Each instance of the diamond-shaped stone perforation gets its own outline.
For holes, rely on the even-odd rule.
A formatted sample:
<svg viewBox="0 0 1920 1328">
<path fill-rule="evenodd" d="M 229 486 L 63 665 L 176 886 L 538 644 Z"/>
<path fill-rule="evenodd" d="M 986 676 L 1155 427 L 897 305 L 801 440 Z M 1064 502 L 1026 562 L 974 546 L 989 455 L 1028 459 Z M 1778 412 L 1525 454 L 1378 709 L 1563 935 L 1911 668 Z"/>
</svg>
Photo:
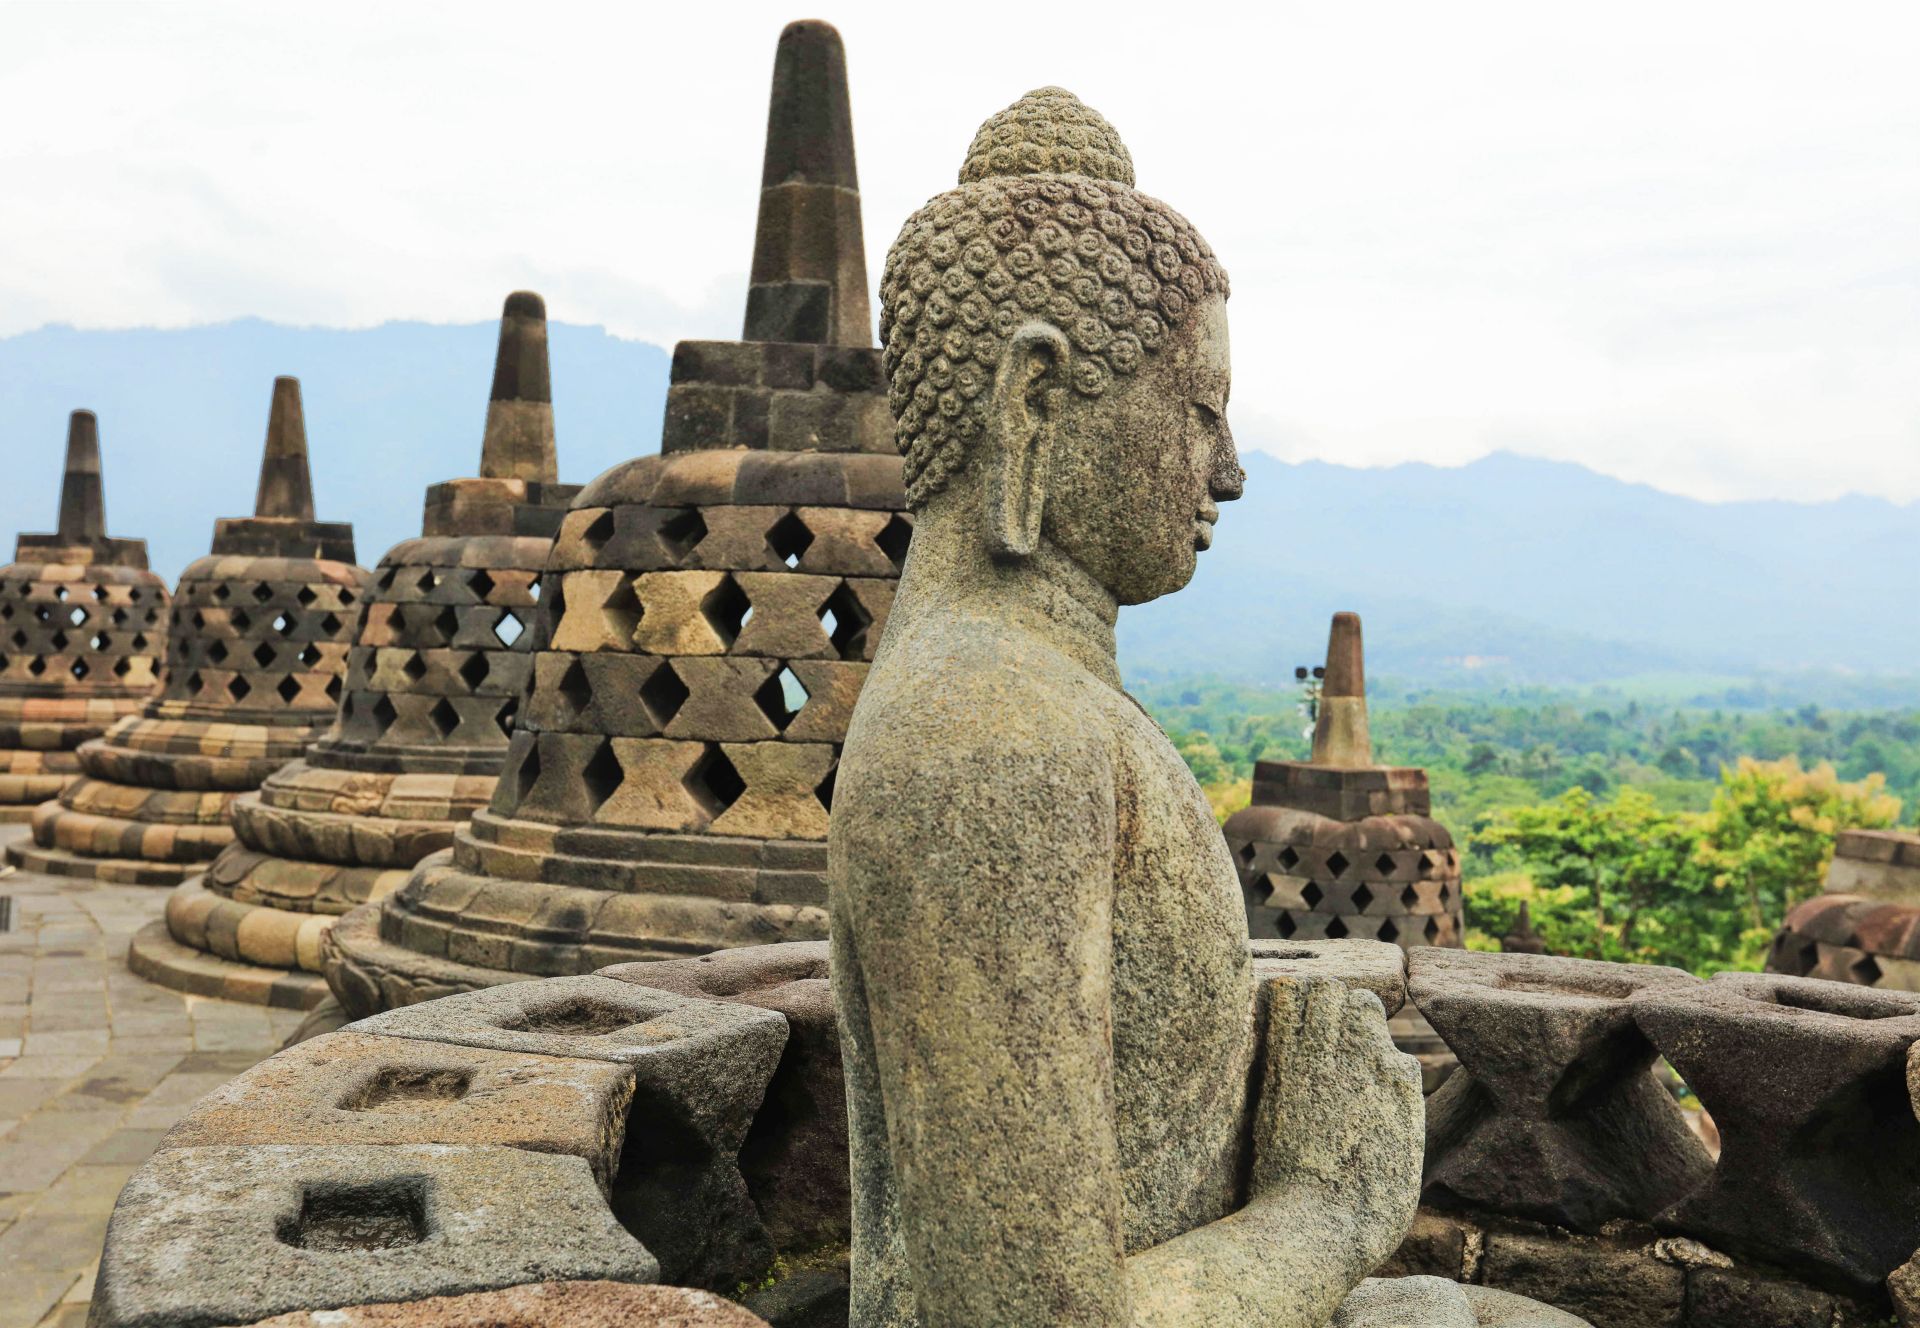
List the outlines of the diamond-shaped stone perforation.
<svg viewBox="0 0 1920 1328">
<path fill-rule="evenodd" d="M 190 575 L 179 587 L 173 628 L 167 639 L 165 698 L 206 702 L 211 687 L 229 703 L 251 709 L 287 707 L 322 712 L 330 710 L 341 691 L 338 680 L 345 668 L 347 640 L 357 615 L 355 587 L 323 581 L 285 581 L 243 576 L 238 579 L 213 580 Z M 141 623 L 142 635 L 151 636 L 150 624 Z"/>
<path fill-rule="evenodd" d="M 52 565 L 22 563 L 11 566 L 0 580 L 0 681 L 28 685 L 37 694 L 137 695 L 153 687 L 164 664 L 163 649 L 171 610 L 164 587 L 153 581 L 134 583 L 131 569 L 86 569 L 87 579 L 66 580 L 46 575 Z"/>
<path fill-rule="evenodd" d="M 1380 940 L 1404 946 L 1461 944 L 1459 858 L 1444 828 L 1425 817 L 1405 815 L 1369 818 L 1365 822 L 1305 824 L 1285 843 L 1237 839 L 1234 820 L 1228 822 L 1228 839 L 1242 887 L 1253 937 L 1307 940 L 1351 938 Z"/>
</svg>

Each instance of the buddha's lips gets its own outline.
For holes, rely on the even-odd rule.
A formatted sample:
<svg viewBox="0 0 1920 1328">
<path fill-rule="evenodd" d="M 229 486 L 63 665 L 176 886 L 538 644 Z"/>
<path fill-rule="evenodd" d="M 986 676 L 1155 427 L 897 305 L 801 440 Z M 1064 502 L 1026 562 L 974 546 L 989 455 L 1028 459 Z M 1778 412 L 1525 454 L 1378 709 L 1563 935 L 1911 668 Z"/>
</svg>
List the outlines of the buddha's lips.
<svg viewBox="0 0 1920 1328">
<path fill-rule="evenodd" d="M 1218 518 L 1218 507 L 1208 500 L 1195 516 L 1195 549 L 1203 552 L 1210 548 L 1213 538 L 1215 524 Z"/>
</svg>

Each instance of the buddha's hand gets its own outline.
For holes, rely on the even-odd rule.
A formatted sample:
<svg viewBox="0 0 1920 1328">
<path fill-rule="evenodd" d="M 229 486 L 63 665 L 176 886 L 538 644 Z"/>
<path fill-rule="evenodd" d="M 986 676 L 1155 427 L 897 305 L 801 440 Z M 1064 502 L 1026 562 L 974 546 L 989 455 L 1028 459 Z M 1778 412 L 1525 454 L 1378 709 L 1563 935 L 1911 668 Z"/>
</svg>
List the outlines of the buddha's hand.
<svg viewBox="0 0 1920 1328">
<path fill-rule="evenodd" d="M 1417 1210 L 1424 1145 L 1424 1111 L 1418 1062 L 1394 1048 L 1379 998 L 1325 977 L 1270 978 L 1266 993 L 1265 1062 L 1260 1098 L 1255 1110 L 1252 1190 L 1254 1198 L 1269 1190 L 1310 1191 L 1348 1222 L 1365 1270 L 1370 1269 L 1399 1247 Z"/>
</svg>

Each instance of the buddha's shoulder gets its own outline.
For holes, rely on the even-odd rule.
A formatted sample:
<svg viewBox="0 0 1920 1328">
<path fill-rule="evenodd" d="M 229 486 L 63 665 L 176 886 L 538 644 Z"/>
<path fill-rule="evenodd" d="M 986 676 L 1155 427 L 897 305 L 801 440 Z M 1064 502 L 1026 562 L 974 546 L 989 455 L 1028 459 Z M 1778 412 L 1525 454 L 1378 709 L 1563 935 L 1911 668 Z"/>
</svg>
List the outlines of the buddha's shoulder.
<svg viewBox="0 0 1920 1328">
<path fill-rule="evenodd" d="M 1035 634 L 1012 628 L 978 629 L 962 623 L 929 625 L 886 645 L 869 678 L 862 705 L 870 693 L 886 696 L 909 694 L 923 700 L 935 692 L 990 710 L 1033 707 L 1115 714 L 1132 703 L 1070 654 Z"/>
</svg>

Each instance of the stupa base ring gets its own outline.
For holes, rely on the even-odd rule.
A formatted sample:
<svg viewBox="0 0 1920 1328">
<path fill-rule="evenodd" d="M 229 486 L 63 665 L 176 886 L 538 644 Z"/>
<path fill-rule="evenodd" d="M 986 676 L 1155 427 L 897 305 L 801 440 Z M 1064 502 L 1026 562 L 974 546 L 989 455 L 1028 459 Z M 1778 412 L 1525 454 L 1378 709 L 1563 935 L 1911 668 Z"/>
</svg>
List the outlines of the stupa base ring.
<svg viewBox="0 0 1920 1328">
<path fill-rule="evenodd" d="M 130 943 L 126 961 L 131 972 L 156 985 L 189 994 L 293 1010 L 311 1010 L 329 995 L 325 981 L 317 974 L 276 969 L 226 959 L 181 945 L 169 934 L 165 920 L 155 920 L 141 929 Z"/>
<path fill-rule="evenodd" d="M 70 879 L 98 881 L 102 883 L 153 886 L 171 886 L 205 871 L 205 862 L 166 862 L 124 858 L 88 856 L 59 848 L 48 848 L 29 842 L 10 844 L 6 850 L 6 862 L 19 869 Z"/>
<path fill-rule="evenodd" d="M 358 908 L 335 920 L 323 941 L 327 981 L 337 999 L 353 1019 L 446 996 L 513 982 L 535 980 L 540 976 L 454 961 L 411 950 L 380 937 L 380 907 L 377 903 Z"/>
</svg>

